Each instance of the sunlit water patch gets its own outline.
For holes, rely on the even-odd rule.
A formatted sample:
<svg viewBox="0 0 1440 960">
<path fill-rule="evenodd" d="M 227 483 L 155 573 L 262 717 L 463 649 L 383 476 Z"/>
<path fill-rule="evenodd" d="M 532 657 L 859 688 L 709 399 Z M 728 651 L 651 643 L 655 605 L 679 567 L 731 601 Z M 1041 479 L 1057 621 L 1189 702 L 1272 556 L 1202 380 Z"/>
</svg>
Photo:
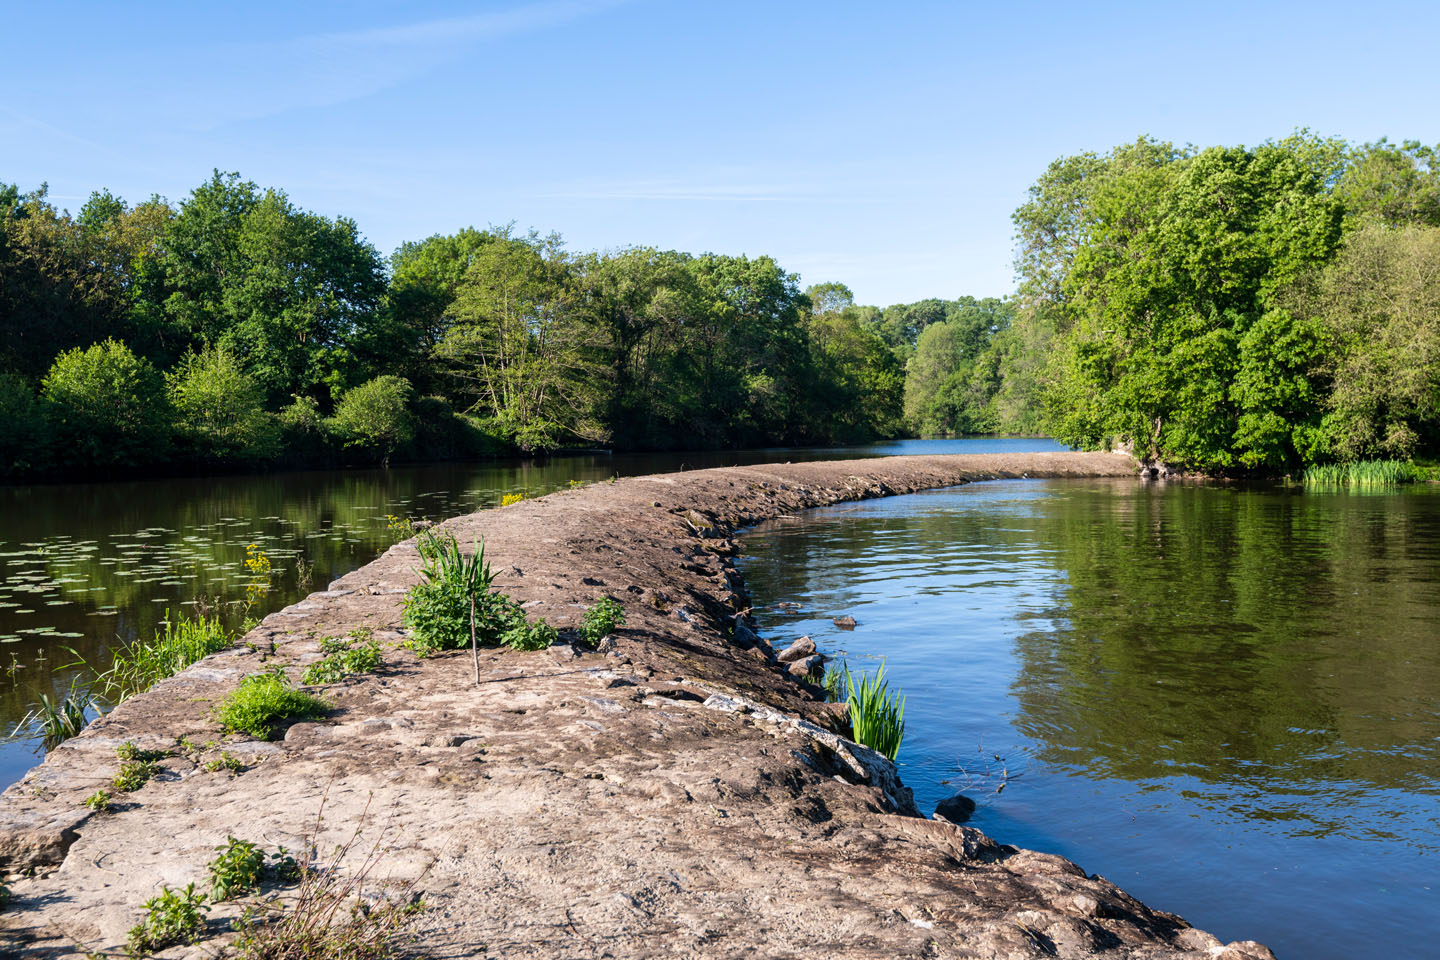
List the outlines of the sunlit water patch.
<svg viewBox="0 0 1440 960">
<path fill-rule="evenodd" d="M 764 631 L 779 642 L 809 633 L 824 651 L 871 669 L 880 658 L 908 699 L 901 769 L 924 811 L 957 791 L 979 803 L 973 823 L 1005 842 L 1058 852 L 1226 939 L 1255 937 L 1290 958 L 1432 957 L 1440 914 L 1440 596 L 1440 491 L 1429 487 L 1369 496 L 1098 481 L 993 482 L 808 512 L 801 520 L 766 524 L 747 535 L 743 570 Z M 859 621 L 852 632 L 830 622 L 845 613 Z"/>
</svg>

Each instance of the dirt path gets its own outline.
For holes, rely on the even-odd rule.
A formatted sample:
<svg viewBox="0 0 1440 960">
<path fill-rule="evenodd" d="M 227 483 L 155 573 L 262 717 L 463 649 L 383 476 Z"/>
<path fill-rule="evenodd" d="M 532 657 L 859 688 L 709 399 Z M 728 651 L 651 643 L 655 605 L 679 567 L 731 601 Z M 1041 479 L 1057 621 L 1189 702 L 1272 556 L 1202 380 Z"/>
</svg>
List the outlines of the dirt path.
<svg viewBox="0 0 1440 960">
<path fill-rule="evenodd" d="M 398 879 L 420 876 L 428 907 L 417 920 L 418 949 L 433 957 L 994 957 L 1269 958 L 1269 950 L 1247 942 L 1226 946 L 1058 857 L 1004 846 L 975 830 L 919 817 L 887 761 L 836 736 L 834 710 L 776 665 L 770 647 L 735 619 L 745 604 L 730 566 L 735 528 L 808 507 L 1004 476 L 1132 476 L 1133 462 L 1116 454 L 1053 454 L 894 458 L 717 469 L 596 484 L 445 523 L 465 545 L 483 535 L 501 587 L 559 628 L 570 626 L 602 594 L 623 602 L 628 620 L 609 653 L 482 651 L 478 687 L 468 652 L 425 659 L 387 645 L 382 671 L 326 688 L 335 709 L 323 722 L 297 724 L 274 744 L 229 737 L 223 748 L 249 766 L 242 772 L 206 771 L 194 755 L 162 761 L 162 773 L 107 814 L 89 814 L 80 802 L 116 773 L 115 748 L 127 740 L 157 751 L 222 738 L 209 710 L 246 674 L 280 665 L 295 669 L 318 658 L 318 639 L 368 627 L 386 644 L 397 642 L 401 593 L 416 580 L 413 540 L 303 601 L 265 619 L 242 646 L 216 654 L 122 706 L 61 747 L 0 798 L 0 868 L 12 876 L 13 901 L 0 916 L 3 956 L 60 957 L 118 948 L 159 885 L 205 884 L 205 864 L 228 835 L 296 849 L 324 803 L 320 848 L 334 846 L 361 820 L 365 837 L 388 845 L 380 873 Z M 230 907 L 221 904 L 209 917 L 215 939 L 164 956 L 215 956 Z"/>
</svg>

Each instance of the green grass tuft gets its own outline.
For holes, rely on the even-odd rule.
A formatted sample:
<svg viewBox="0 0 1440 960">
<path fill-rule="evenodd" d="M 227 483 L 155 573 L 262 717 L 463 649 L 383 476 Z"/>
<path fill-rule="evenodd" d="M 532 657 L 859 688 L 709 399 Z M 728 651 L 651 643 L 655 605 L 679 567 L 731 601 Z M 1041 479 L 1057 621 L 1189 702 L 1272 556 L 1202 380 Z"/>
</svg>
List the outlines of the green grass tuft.
<svg viewBox="0 0 1440 960">
<path fill-rule="evenodd" d="M 265 740 L 272 739 L 280 725 L 290 720 L 308 719 L 324 715 L 330 708 L 326 702 L 293 686 L 282 670 L 277 668 L 274 672 L 252 675 L 245 678 L 238 687 L 216 707 L 215 717 L 228 732 L 244 733 Z"/>
<path fill-rule="evenodd" d="M 135 642 L 116 655 L 110 668 L 97 678 L 97 683 L 105 695 L 117 703 L 148 689 L 156 683 L 175 674 L 206 656 L 232 645 L 235 639 L 218 619 L 201 618 L 194 620 L 182 617 L 172 620 L 167 609 L 165 625 L 152 642 Z"/>
<path fill-rule="evenodd" d="M 845 668 L 844 673 L 848 694 L 849 717 L 852 730 L 852 739 L 879 752 L 892 761 L 896 759 L 905 729 L 904 716 L 905 698 L 889 692 L 883 662 L 874 677 L 862 672 L 858 678 Z"/>
</svg>

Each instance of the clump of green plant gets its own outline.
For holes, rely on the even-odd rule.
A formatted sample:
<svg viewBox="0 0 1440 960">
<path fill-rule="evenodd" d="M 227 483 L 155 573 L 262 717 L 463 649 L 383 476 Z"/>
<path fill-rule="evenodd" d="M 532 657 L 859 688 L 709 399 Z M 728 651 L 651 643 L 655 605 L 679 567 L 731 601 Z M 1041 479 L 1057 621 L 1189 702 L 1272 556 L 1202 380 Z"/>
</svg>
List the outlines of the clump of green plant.
<svg viewBox="0 0 1440 960">
<path fill-rule="evenodd" d="M 822 685 L 825 691 L 827 702 L 837 703 L 847 698 L 847 692 L 845 678 L 845 667 L 841 664 L 832 662 L 826 669 L 822 681 Z"/>
<path fill-rule="evenodd" d="M 1336 487 L 1343 486 L 1376 487 L 1389 486 L 1418 481 L 1423 477 L 1422 470 L 1410 462 L 1391 460 L 1382 460 L 1314 465 L 1306 469 L 1303 475 L 1304 485 L 1314 487 Z"/>
<path fill-rule="evenodd" d="M 204 894 L 196 894 L 193 882 L 180 892 L 162 885 L 161 893 L 144 904 L 145 918 L 128 932 L 127 950 L 131 957 L 141 957 L 174 945 L 197 942 L 204 925 L 203 913 L 208 912 Z"/>
<path fill-rule="evenodd" d="M 158 771 L 158 765 L 153 760 L 136 760 L 124 762 L 112 781 L 112 785 L 117 791 L 125 793 L 134 792 L 144 786 Z"/>
<path fill-rule="evenodd" d="M 471 647 L 526 644 L 519 649 L 537 649 L 542 640 L 554 641 L 554 632 L 547 626 L 530 626 L 518 602 L 492 589 L 493 573 L 485 560 L 483 541 L 468 555 L 462 553 L 454 536 L 425 532 L 416 543 L 422 558 L 422 583 L 411 589 L 403 600 L 404 622 L 412 634 L 401 644 L 423 657 L 439 651 Z"/>
<path fill-rule="evenodd" d="M 78 677 L 72 681 L 68 694 L 64 697 L 53 699 L 46 693 L 39 694 L 39 702 L 17 722 L 12 736 L 20 735 L 21 730 L 28 731 L 30 736 L 38 736 L 47 751 L 81 732 L 89 722 L 87 713 L 95 707 L 95 698 L 87 692 L 78 689 Z"/>
<path fill-rule="evenodd" d="M 542 618 L 538 618 L 534 621 L 522 621 L 503 633 L 501 640 L 504 645 L 520 651 L 530 651 L 546 649 L 558 640 L 558 632 Z"/>
<path fill-rule="evenodd" d="M 892 761 L 896 758 L 905 728 L 903 716 L 906 699 L 889 691 L 883 663 L 873 677 L 862 672 L 857 679 L 845 666 L 844 674 L 848 695 L 848 708 L 853 740 L 877 751 Z"/>
<path fill-rule="evenodd" d="M 593 649 L 619 626 L 625 624 L 625 614 L 622 605 L 611 597 L 602 597 L 584 613 L 579 630 L 580 641 L 583 646 Z"/>
<path fill-rule="evenodd" d="M 139 748 L 133 741 L 127 740 L 115 749 L 117 758 L 123 762 L 134 761 L 157 761 L 167 756 L 166 752 Z"/>
<path fill-rule="evenodd" d="M 245 764 L 228 752 L 222 751 L 220 757 L 211 759 L 203 764 L 203 769 L 207 772 L 217 772 L 223 769 L 237 774 L 245 770 Z"/>
<path fill-rule="evenodd" d="M 319 644 L 324 657 L 307 668 L 302 676 L 302 682 L 311 685 L 332 683 L 354 674 L 373 672 L 381 663 L 380 645 L 372 640 L 358 644 L 350 638 L 323 638 Z"/>
<path fill-rule="evenodd" d="M 83 805 L 95 813 L 103 813 L 108 812 L 112 799 L 112 795 L 107 791 L 103 789 L 99 789 L 82 801 Z"/>
<path fill-rule="evenodd" d="M 226 843 L 215 848 L 219 853 L 208 865 L 211 886 L 209 896 L 212 902 L 227 900 L 250 892 L 259 887 L 264 871 L 265 853 L 257 844 L 227 835 Z"/>
<path fill-rule="evenodd" d="M 206 656 L 232 645 L 234 638 L 218 618 L 172 618 L 168 610 L 163 627 L 151 642 L 136 641 L 117 654 L 110 668 L 97 677 L 98 684 L 107 697 L 118 703 L 175 674 Z"/>
<path fill-rule="evenodd" d="M 279 726 L 287 720 L 308 719 L 324 715 L 330 707 L 325 701 L 294 687 L 281 668 L 270 672 L 247 676 L 236 690 L 230 694 L 216 707 L 215 717 L 228 732 L 244 733 L 265 740 L 273 738 Z"/>
</svg>

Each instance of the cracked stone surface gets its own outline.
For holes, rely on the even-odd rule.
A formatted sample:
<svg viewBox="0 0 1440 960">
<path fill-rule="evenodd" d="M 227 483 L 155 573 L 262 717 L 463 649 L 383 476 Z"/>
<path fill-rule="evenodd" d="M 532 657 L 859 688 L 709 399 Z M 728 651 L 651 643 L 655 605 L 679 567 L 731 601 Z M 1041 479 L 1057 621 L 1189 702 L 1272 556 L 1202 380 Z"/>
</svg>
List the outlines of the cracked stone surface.
<svg viewBox="0 0 1440 960">
<path fill-rule="evenodd" d="M 296 850 L 310 833 L 326 852 L 361 828 L 352 864 L 377 841 L 385 853 L 373 876 L 400 882 L 417 878 L 427 904 L 414 927 L 416 952 L 433 957 L 1086 957 L 1264 960 L 1273 954 L 1250 941 L 1225 944 L 1057 856 L 1007 846 L 974 829 L 920 816 L 887 760 L 844 739 L 843 720 L 815 687 L 790 675 L 745 619 L 743 586 L 731 567 L 739 527 L 810 507 L 1004 476 L 1133 476 L 1135 463 L 1120 455 L 1058 453 L 897 458 L 717 469 L 596 484 L 445 522 L 464 546 L 483 536 L 500 587 L 564 631 L 601 595 L 623 603 L 628 623 L 594 653 L 563 644 L 538 653 L 481 650 L 479 684 L 468 651 L 419 660 L 399 647 L 402 592 L 417 580 L 413 540 L 261 623 L 240 646 L 216 654 L 122 705 L 60 748 L 0 797 L 0 870 L 10 875 L 14 899 L 0 916 L 0 954 L 53 959 L 117 950 L 160 885 L 206 887 L 206 864 L 228 835 Z M 222 735 L 211 708 L 247 674 L 282 665 L 294 677 L 319 655 L 318 640 L 369 627 L 385 647 L 382 670 L 322 688 L 333 709 L 325 719 L 294 724 L 270 743 Z M 156 777 L 100 815 L 80 803 L 114 776 L 118 744 L 173 751 L 180 737 L 217 746 L 166 759 Z M 162 956 L 222 955 L 233 903 L 214 908 L 204 942 Z M 245 766 L 241 772 L 204 769 L 223 749 Z"/>
</svg>

